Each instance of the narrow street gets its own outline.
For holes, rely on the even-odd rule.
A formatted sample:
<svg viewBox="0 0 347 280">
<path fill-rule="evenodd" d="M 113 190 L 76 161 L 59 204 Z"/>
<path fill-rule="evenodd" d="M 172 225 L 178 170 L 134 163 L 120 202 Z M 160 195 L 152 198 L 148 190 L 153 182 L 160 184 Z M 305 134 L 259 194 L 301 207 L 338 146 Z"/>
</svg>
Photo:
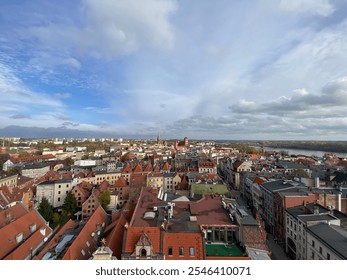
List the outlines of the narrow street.
<svg viewBox="0 0 347 280">
<path fill-rule="evenodd" d="M 274 240 L 273 235 L 272 235 L 268 233 L 267 238 L 267 245 L 272 253 L 272 255 L 271 259 L 276 260 L 289 260 L 281 246 L 277 244 Z"/>
</svg>

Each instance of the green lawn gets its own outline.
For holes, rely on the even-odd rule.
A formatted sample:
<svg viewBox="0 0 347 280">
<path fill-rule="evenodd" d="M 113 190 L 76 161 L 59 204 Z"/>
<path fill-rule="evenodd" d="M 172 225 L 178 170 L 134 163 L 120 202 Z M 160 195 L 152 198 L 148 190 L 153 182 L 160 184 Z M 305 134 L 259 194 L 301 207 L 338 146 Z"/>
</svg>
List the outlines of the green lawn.
<svg viewBox="0 0 347 280">
<path fill-rule="evenodd" d="M 217 185 L 211 184 L 193 184 L 192 187 L 192 193 L 197 194 L 212 194 L 210 193 L 216 194 L 220 194 L 227 195 L 229 192 L 226 186 L 222 184 L 215 184 Z"/>
<path fill-rule="evenodd" d="M 206 252 L 207 256 L 219 256 L 223 257 L 228 256 L 238 257 L 243 256 L 243 253 L 239 247 L 235 245 L 215 244 L 206 244 Z"/>
</svg>

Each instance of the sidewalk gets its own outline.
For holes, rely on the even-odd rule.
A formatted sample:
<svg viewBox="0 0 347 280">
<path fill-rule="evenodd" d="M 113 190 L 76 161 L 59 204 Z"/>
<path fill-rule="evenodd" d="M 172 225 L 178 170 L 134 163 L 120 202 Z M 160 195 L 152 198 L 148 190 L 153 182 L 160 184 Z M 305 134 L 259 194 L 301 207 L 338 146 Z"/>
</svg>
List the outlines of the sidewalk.
<svg viewBox="0 0 347 280">
<path fill-rule="evenodd" d="M 278 245 L 274 240 L 273 236 L 270 234 L 266 235 L 268 236 L 267 242 L 266 242 L 269 249 L 272 253 L 272 257 L 270 257 L 274 260 L 289 260 L 281 246 Z"/>
</svg>

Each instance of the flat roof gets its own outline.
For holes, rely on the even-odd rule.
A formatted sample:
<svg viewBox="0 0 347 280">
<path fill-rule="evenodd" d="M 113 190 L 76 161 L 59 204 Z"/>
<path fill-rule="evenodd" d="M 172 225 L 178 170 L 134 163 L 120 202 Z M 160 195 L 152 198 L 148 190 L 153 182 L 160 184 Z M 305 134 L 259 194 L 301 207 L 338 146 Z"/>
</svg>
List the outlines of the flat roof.
<svg viewBox="0 0 347 280">
<path fill-rule="evenodd" d="M 226 256 L 239 257 L 244 256 L 244 252 L 241 248 L 234 244 L 229 245 L 227 244 L 206 244 L 205 248 L 206 250 L 206 256 L 215 256 L 228 257 Z"/>
</svg>

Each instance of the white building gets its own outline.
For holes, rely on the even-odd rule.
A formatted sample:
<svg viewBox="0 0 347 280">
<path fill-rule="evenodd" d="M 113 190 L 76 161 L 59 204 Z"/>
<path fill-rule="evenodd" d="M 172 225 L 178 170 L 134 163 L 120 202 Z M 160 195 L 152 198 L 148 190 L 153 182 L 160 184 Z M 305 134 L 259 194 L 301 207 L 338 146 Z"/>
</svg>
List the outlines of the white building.
<svg viewBox="0 0 347 280">
<path fill-rule="evenodd" d="M 37 185 L 36 196 L 38 203 L 42 203 L 41 202 L 44 196 L 45 197 L 53 208 L 57 208 L 62 206 L 68 192 L 71 191 L 74 186 L 78 184 L 76 179 L 58 179 L 60 180 L 52 181 L 45 181 Z"/>
<path fill-rule="evenodd" d="M 329 223 L 321 223 L 313 225 L 307 228 L 307 260 L 347 260 L 347 229 L 343 227 Z"/>
<path fill-rule="evenodd" d="M 318 248 L 323 245 L 317 246 L 318 242 L 316 241 L 312 242 L 313 238 L 313 230 L 317 227 L 315 226 L 323 223 L 333 225 L 339 227 L 341 222 L 340 219 L 334 216 L 334 212 L 317 204 L 311 203 L 309 204 L 293 207 L 286 210 L 285 218 L 286 226 L 286 251 L 290 258 L 298 260 L 317 259 L 327 259 L 327 249 L 324 250 L 325 258 L 323 255 L 323 250 Z M 329 252 L 331 260 L 333 255 Z M 327 235 L 325 238 L 330 239 Z M 321 252 L 320 255 L 317 253 Z M 347 236 L 346 241 L 347 243 Z"/>
</svg>

